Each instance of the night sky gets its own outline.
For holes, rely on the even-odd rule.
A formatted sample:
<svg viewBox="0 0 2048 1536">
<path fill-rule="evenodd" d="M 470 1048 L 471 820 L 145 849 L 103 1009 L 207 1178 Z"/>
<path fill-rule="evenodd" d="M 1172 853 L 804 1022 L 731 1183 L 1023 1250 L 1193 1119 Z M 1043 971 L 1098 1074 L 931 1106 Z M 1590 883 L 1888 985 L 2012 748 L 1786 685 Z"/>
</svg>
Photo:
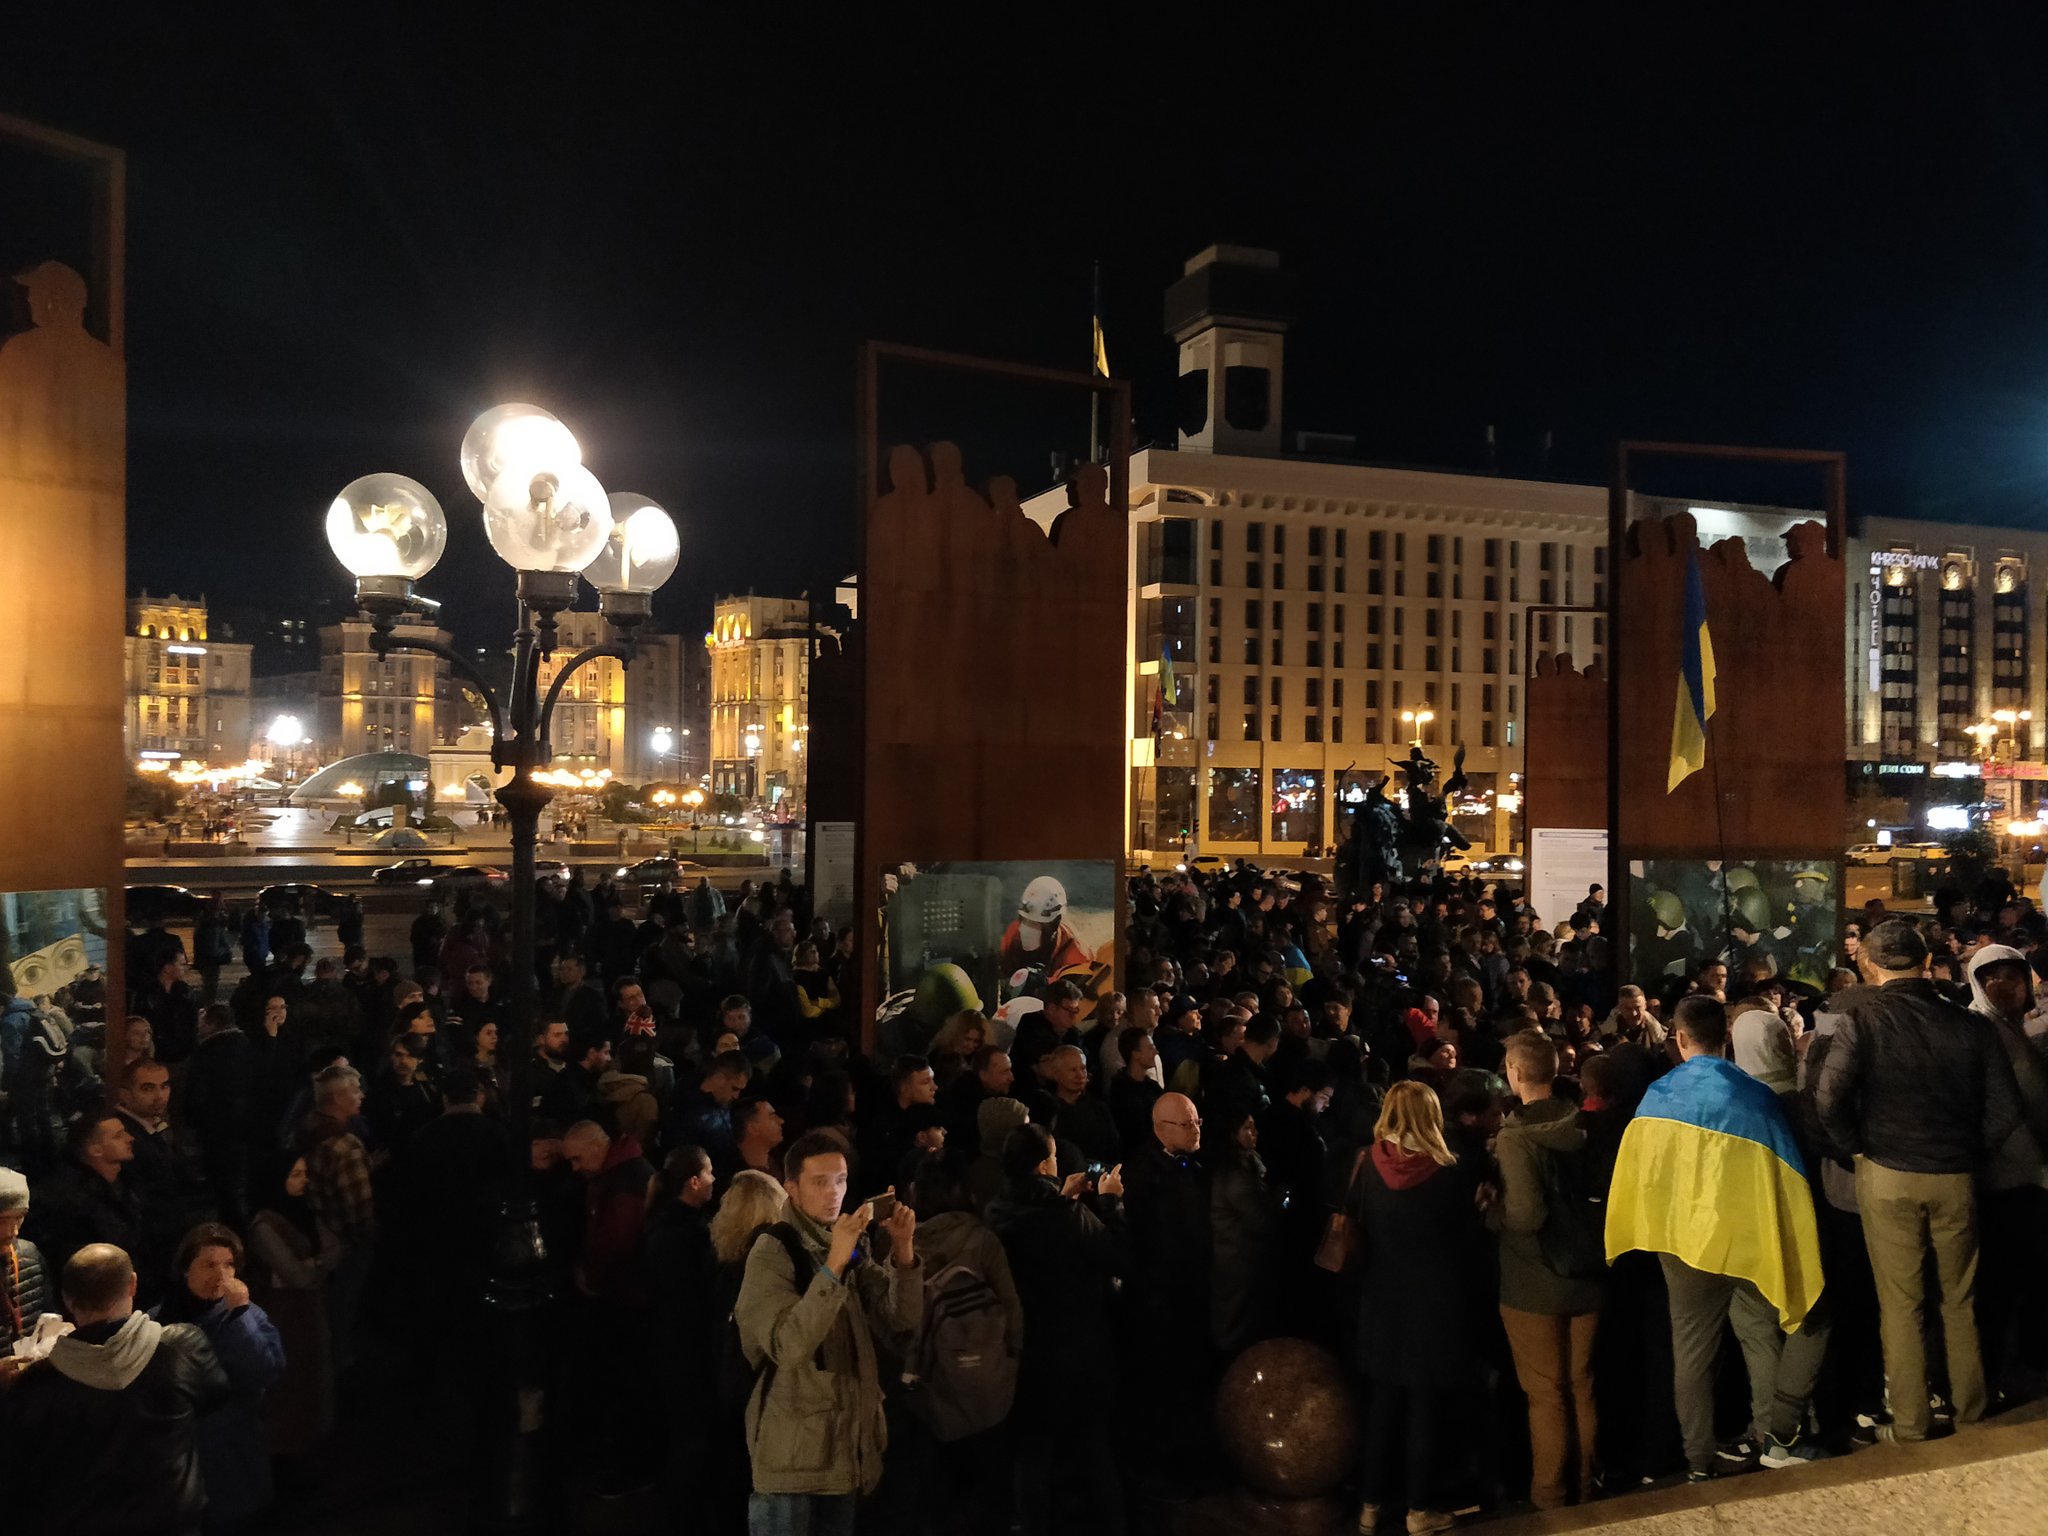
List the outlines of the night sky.
<svg viewBox="0 0 2048 1536">
<path fill-rule="evenodd" d="M 542 402 L 576 429 L 602 481 L 661 499 L 682 526 L 685 567 L 658 610 L 687 631 L 704 625 L 712 592 L 829 584 L 851 561 L 855 347 L 864 336 L 1084 368 L 1092 260 L 1103 262 L 1110 360 L 1136 381 L 1139 441 L 1169 436 L 1173 349 L 1160 330 L 1160 296 L 1187 257 L 1214 240 L 1274 246 L 1299 277 L 1303 312 L 1289 347 L 1288 428 L 1352 433 L 1371 460 L 1474 468 L 1492 422 L 1504 471 L 1547 472 L 1598 480 L 1617 435 L 1846 449 L 1852 513 L 2041 521 L 2048 477 L 2048 6 L 1770 6 L 1751 27 L 1688 8 L 1689 31 L 1588 7 L 1520 7 L 1515 21 L 1383 21 L 1338 33 L 1289 29 L 1279 9 L 1243 12 L 1229 33 L 1182 7 L 1113 37 L 1022 7 L 1007 37 L 965 8 L 917 39 L 810 31 L 810 8 L 778 8 L 741 33 L 708 8 L 551 7 L 526 23 L 519 7 L 394 9 L 164 8 L 122 34 L 97 6 L 10 17 L 0 53 L 0 107 L 130 151 L 131 585 L 302 602 L 346 590 L 318 529 L 326 501 L 356 474 L 396 468 L 434 487 L 451 515 L 450 553 L 427 584 L 471 642 L 496 642 L 509 627 L 510 579 L 487 549 L 455 452 L 470 417 L 503 398 Z M 1085 444 L 1084 405 L 896 378 L 886 392 L 890 434 L 959 437 L 971 470 L 1046 484 L 1050 453 Z"/>
</svg>

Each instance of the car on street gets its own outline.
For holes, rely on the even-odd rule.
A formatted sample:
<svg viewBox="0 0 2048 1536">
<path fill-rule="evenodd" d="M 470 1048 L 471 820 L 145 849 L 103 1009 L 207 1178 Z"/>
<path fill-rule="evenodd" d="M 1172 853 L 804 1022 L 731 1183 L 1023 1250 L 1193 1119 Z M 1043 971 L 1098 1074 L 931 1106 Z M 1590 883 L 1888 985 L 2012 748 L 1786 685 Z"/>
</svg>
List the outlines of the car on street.
<svg viewBox="0 0 2048 1536">
<path fill-rule="evenodd" d="M 424 857 L 411 857 L 374 870 L 371 876 L 373 883 L 382 886 L 397 886 L 429 884 L 449 867 Z"/>
<path fill-rule="evenodd" d="M 206 898 L 182 886 L 166 884 L 129 885 L 125 889 L 126 920 L 129 926 L 149 926 L 161 923 L 194 921 L 204 909 Z"/>
<path fill-rule="evenodd" d="M 1212 854 L 1194 854 L 1176 863 L 1176 871 L 1195 874 L 1211 874 L 1222 873 L 1230 867 L 1228 861 L 1221 856 Z"/>
<path fill-rule="evenodd" d="M 488 866 L 464 865 L 444 868 L 432 881 L 437 890 L 452 892 L 464 890 L 489 892 L 499 890 L 509 885 L 510 875 L 503 869 Z"/>
<path fill-rule="evenodd" d="M 648 858 L 617 868 L 614 878 L 619 882 L 644 889 L 673 889 L 682 877 L 682 867 L 679 861 L 671 857 L 662 856 Z"/>
<path fill-rule="evenodd" d="M 537 880 L 550 880 L 566 884 L 570 877 L 571 869 L 566 862 L 558 860 L 535 860 L 535 875 Z"/>
<path fill-rule="evenodd" d="M 1846 860 L 1854 865 L 1883 865 L 1888 863 L 1898 850 L 1893 846 L 1874 843 L 1867 843 L 1850 847 L 1846 851 Z"/>
<path fill-rule="evenodd" d="M 317 884 L 302 882 L 283 882 L 266 886 L 258 893 L 257 903 L 266 913 L 298 916 L 310 923 L 324 919 L 333 920 L 351 899 L 347 894 Z"/>
</svg>

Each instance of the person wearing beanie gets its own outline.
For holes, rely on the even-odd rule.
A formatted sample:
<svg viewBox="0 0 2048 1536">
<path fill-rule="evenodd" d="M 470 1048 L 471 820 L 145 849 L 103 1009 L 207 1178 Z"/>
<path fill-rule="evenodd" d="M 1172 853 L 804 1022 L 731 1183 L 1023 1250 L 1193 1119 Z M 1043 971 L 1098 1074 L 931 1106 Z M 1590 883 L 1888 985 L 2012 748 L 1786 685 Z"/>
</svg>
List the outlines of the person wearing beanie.
<svg viewBox="0 0 2048 1536">
<path fill-rule="evenodd" d="M 1814 1087 L 1816 1112 L 1831 1143 L 1854 1157 L 1857 1202 L 1877 1286 L 1882 1344 L 1895 1422 L 1880 1426 L 1880 1439 L 1925 1440 L 1932 1429 L 1923 1320 L 1927 1302 L 1922 1264 L 1930 1246 L 1935 1258 L 1951 1397 L 1958 1427 L 1980 1421 L 1989 1405 L 1975 1315 L 1975 1286 L 1979 1252 L 1974 1178 L 2025 1124 L 2012 1067 L 1989 1019 L 1955 1006 L 1927 978 L 1928 946 L 1913 923 L 1889 919 L 1866 934 L 1857 958 L 1867 986 L 1840 995 L 1842 1018 Z"/>
<path fill-rule="evenodd" d="M 13 1169 L 0 1168 L 0 1383 L 4 1383 L 18 1367 L 12 1353 L 14 1341 L 32 1331 L 40 1314 L 53 1309 L 47 1274 L 39 1248 L 19 1236 L 29 1208 L 30 1190 L 26 1177 Z"/>
</svg>

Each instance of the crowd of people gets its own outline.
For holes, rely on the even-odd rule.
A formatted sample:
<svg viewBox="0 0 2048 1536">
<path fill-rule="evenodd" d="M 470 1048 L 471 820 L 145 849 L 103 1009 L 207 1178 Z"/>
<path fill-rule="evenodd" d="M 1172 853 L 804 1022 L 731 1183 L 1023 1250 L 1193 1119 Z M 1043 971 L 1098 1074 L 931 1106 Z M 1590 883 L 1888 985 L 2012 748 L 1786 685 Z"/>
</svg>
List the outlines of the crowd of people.
<svg viewBox="0 0 2048 1536">
<path fill-rule="evenodd" d="M 510 1023 L 508 924 L 486 901 L 427 905 L 402 955 L 315 956 L 303 928 L 239 928 L 246 977 L 220 987 L 223 913 L 187 943 L 160 927 L 130 937 L 125 1015 L 82 980 L 56 999 L 1 997 L 0 1487 L 29 1530 L 249 1531 L 283 1520 L 364 1381 L 418 1386 L 450 1477 L 471 1475 L 493 1430 L 490 1297 L 508 1212 L 541 1236 L 545 1482 L 562 1499 L 639 1496 L 706 1532 L 1119 1532 L 1228 1480 L 1213 1404 L 1229 1361 L 1274 1336 L 1319 1340 L 1356 1376 L 1365 1426 L 1353 1491 L 1361 1530 L 1440 1531 L 1472 1511 L 1555 1507 L 1672 1478 L 1706 1479 L 1960 1430 L 2048 1385 L 2048 1328 L 2026 1298 L 2048 1242 L 2048 1060 L 2035 1005 L 2044 923 L 2005 883 L 1943 897 L 1937 921 L 1864 916 L 1843 926 L 1839 969 L 1824 992 L 1791 984 L 1738 942 L 1639 988 L 1615 974 L 1597 886 L 1572 913 L 1536 914 L 1515 892 L 1466 878 L 1351 892 L 1246 867 L 1132 879 L 1119 992 L 1091 975 L 1045 977 L 1021 1006 L 952 993 L 946 1009 L 892 1012 L 883 1055 L 852 1013 L 852 936 L 813 921 L 789 876 L 723 896 L 707 882 L 646 901 L 574 874 L 539 889 L 540 1016 L 526 1060 Z"/>
</svg>

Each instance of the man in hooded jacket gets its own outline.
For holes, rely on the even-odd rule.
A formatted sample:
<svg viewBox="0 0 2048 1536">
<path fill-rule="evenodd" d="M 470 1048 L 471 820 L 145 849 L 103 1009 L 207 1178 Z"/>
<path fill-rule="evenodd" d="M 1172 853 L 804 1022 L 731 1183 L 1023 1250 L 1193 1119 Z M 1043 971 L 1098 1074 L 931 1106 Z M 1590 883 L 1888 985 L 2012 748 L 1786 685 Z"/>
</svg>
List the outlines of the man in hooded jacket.
<svg viewBox="0 0 2048 1536">
<path fill-rule="evenodd" d="M 2014 1073 L 2024 1122 L 1994 1151 L 1977 1177 L 1982 1270 L 1978 1311 L 1979 1331 L 1994 1385 L 2017 1397 L 2024 1387 L 2012 1379 L 2015 1367 L 2024 1366 L 2037 1376 L 2048 1367 L 2048 1332 L 2034 1307 L 2024 1304 L 2030 1288 L 2048 1268 L 2048 1081 L 2048 1060 L 2025 1034 L 2024 1021 L 2034 1005 L 2033 967 L 2019 950 L 1993 943 L 1977 950 L 1966 971 L 1972 994 L 1971 1012 L 1989 1019 Z"/>
<path fill-rule="evenodd" d="M 11 1529 L 79 1536 L 183 1536 L 198 1532 L 207 1500 L 198 1462 L 198 1417 L 228 1400 L 231 1387 L 204 1333 L 191 1324 L 161 1325 L 134 1308 L 136 1273 L 127 1253 L 108 1244 L 90 1244 L 72 1256 L 63 1273 L 62 1290 L 76 1330 L 58 1341 L 49 1357 L 22 1371 L 12 1389 L 0 1397 L 0 1441 L 9 1451 L 5 1494 Z"/>
</svg>

